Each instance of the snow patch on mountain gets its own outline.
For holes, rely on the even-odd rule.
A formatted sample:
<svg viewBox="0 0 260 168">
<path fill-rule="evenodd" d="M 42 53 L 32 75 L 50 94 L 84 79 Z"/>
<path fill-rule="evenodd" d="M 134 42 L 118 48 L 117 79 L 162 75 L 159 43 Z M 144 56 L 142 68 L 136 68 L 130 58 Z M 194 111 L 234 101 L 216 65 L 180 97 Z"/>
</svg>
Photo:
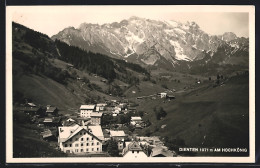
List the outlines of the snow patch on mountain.
<svg viewBox="0 0 260 168">
<path fill-rule="evenodd" d="M 173 27 L 178 27 L 178 22 L 173 21 L 169 20 L 168 21 L 164 21 L 165 23 Z"/>
<path fill-rule="evenodd" d="M 179 28 L 175 28 L 174 30 L 178 32 L 180 34 L 185 34 L 187 33 L 183 30 Z"/>
<path fill-rule="evenodd" d="M 173 45 L 175 50 L 176 55 L 176 59 L 180 60 L 184 60 L 191 61 L 191 59 L 184 54 L 184 50 L 183 49 L 178 42 L 171 40 L 170 41 L 171 45 Z"/>
</svg>

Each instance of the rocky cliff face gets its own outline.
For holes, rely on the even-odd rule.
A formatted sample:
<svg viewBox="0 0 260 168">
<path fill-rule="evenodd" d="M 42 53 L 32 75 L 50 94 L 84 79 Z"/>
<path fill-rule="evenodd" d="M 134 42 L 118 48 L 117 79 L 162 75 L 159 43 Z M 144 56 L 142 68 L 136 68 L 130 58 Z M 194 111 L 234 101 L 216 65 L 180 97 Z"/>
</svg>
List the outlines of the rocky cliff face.
<svg viewBox="0 0 260 168">
<path fill-rule="evenodd" d="M 195 22 L 188 22 L 184 24 L 179 22 L 171 21 L 152 20 L 136 17 L 132 17 L 127 20 L 122 20 L 120 23 L 116 22 L 109 24 L 103 24 L 103 25 L 83 23 L 76 29 L 72 27 L 66 28 L 51 38 L 54 39 L 58 39 L 65 42 L 70 45 L 77 46 L 88 51 L 97 52 L 114 57 L 123 59 L 137 63 L 147 65 L 158 65 L 162 62 L 168 62 L 174 67 L 180 61 L 185 61 L 190 62 L 198 60 L 202 60 L 205 56 L 204 52 L 209 53 L 212 58 L 220 50 L 224 50 L 219 59 L 215 59 L 223 63 L 233 63 L 228 59 L 237 52 L 242 50 L 239 55 L 244 54 L 248 55 L 248 39 L 237 37 L 232 31 L 219 36 L 206 34 Z"/>
</svg>

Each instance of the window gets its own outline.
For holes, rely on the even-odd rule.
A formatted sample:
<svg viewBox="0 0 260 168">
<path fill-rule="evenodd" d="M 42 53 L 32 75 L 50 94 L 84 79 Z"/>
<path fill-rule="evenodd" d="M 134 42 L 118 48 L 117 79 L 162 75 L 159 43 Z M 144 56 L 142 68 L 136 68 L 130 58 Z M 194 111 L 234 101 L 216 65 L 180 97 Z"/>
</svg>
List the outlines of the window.
<svg viewBox="0 0 260 168">
<path fill-rule="evenodd" d="M 92 139 L 93 140 L 94 140 L 93 136 Z"/>
<path fill-rule="evenodd" d="M 86 146 L 89 146 L 89 143 L 87 143 Z"/>
<path fill-rule="evenodd" d="M 86 133 L 87 132 L 84 132 L 84 136 Z"/>
<path fill-rule="evenodd" d="M 82 133 L 79 134 L 82 135 Z"/>
<path fill-rule="evenodd" d="M 83 143 L 81 143 L 81 146 L 83 146 Z"/>
<path fill-rule="evenodd" d="M 92 151 L 94 151 L 94 148 L 92 148 Z"/>
<path fill-rule="evenodd" d="M 97 145 L 99 145 L 99 142 L 97 142 Z"/>
<path fill-rule="evenodd" d="M 94 146 L 94 143 L 90 144 L 93 146 Z"/>
<path fill-rule="evenodd" d="M 83 149 L 81 149 L 81 152 L 83 152 Z"/>
<path fill-rule="evenodd" d="M 83 139 L 85 138 L 81 138 L 81 141 L 85 140 Z"/>
<path fill-rule="evenodd" d="M 75 144 L 75 147 L 78 147 L 78 144 Z"/>
<path fill-rule="evenodd" d="M 97 148 L 97 151 L 99 151 L 99 148 Z"/>
<path fill-rule="evenodd" d="M 67 144 L 65 144 L 65 147 L 67 147 Z"/>
<path fill-rule="evenodd" d="M 134 153 L 134 151 L 131 152 Z"/>
<path fill-rule="evenodd" d="M 87 138 L 87 142 L 89 140 L 88 136 Z"/>
<path fill-rule="evenodd" d="M 87 148 L 86 151 L 87 152 L 90 150 Z"/>
<path fill-rule="evenodd" d="M 78 138 L 76 138 L 75 141 L 78 141 Z"/>
<path fill-rule="evenodd" d="M 78 149 L 75 149 L 75 152 L 78 152 Z"/>
<path fill-rule="evenodd" d="M 136 152 L 139 153 L 139 151 Z"/>
<path fill-rule="evenodd" d="M 71 147 L 72 147 L 72 144 L 68 145 Z"/>
</svg>

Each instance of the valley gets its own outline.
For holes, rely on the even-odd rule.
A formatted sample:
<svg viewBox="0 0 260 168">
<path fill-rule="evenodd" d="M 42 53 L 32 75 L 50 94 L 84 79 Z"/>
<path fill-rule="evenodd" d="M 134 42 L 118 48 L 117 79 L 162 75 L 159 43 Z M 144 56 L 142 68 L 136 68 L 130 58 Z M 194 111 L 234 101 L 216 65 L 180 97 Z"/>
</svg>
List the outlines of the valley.
<svg viewBox="0 0 260 168">
<path fill-rule="evenodd" d="M 162 26 L 166 26 L 168 32 L 179 35 L 185 31 L 192 32 L 196 35 L 220 43 L 218 47 L 212 44 L 205 46 L 206 41 L 187 42 L 185 51 L 179 48 L 179 53 L 174 52 L 177 47 L 168 46 L 168 42 L 163 39 L 160 41 L 165 48 L 159 49 L 159 43 L 148 41 L 154 38 L 145 39 L 149 34 L 140 33 L 133 35 L 137 41 L 143 42 L 138 45 L 129 38 L 127 31 L 125 36 L 131 44 L 132 50 L 127 52 L 111 40 L 115 37 L 106 33 L 120 31 L 111 29 L 116 27 L 122 31 L 123 27 L 133 28 L 127 21 L 123 21 L 119 24 L 103 25 L 95 25 L 97 29 L 93 29 L 92 25 L 82 24 L 79 30 L 72 28 L 67 28 L 52 38 L 13 22 L 13 86 L 14 128 L 14 157 L 21 157 L 63 157 L 71 154 L 61 152 L 56 141 L 51 148 L 45 140 L 39 138 L 42 131 L 48 128 L 55 132 L 57 137 L 61 125 L 54 128 L 49 126 L 43 127 L 39 126 L 44 117 L 40 117 L 31 123 L 33 117 L 22 122 L 24 116 L 19 109 L 31 103 L 44 108 L 49 105 L 57 108 L 59 112 L 58 116 L 63 122 L 70 119 L 79 120 L 78 124 L 91 121 L 81 117 L 81 105 L 91 105 L 106 104 L 103 118 L 102 131 L 107 130 L 125 131 L 128 136 L 126 139 L 145 137 L 160 137 L 160 141 L 178 156 L 248 156 L 248 151 L 244 153 L 216 153 L 190 152 L 184 153 L 177 151 L 181 147 L 216 147 L 220 148 L 231 147 L 249 148 L 249 88 L 248 59 L 248 39 L 238 38 L 232 33 L 226 34 L 222 37 L 208 36 L 204 33 L 193 23 L 175 28 L 179 23 L 165 22 Z M 89 29 L 108 36 L 112 43 L 105 41 L 105 45 L 113 45 L 110 51 L 100 45 L 96 48 L 96 32 L 88 33 L 81 37 L 77 32 L 82 29 Z M 138 117 L 142 118 L 144 126 L 138 127 L 132 126 L 130 121 L 124 122 L 125 118 Z M 27 150 L 32 151 L 39 146 L 46 149 L 45 153 L 32 154 L 28 151 L 23 153 L 30 142 L 36 144 Z M 160 24 L 138 18 L 131 18 L 129 22 L 139 22 L 154 25 L 148 29 L 157 29 Z M 192 37 L 183 35 L 183 40 L 172 36 L 172 43 L 186 40 Z M 184 60 L 175 54 L 187 54 L 190 52 L 198 55 L 192 55 Z M 114 156 L 105 149 L 101 156 Z M 118 106 L 124 106 L 123 110 L 118 113 L 114 112 Z M 231 44 L 240 44 L 240 48 L 232 47 Z M 188 48 L 195 44 L 196 49 Z M 91 38 L 88 43 L 84 38 Z M 163 33 L 158 35 L 169 37 Z M 145 43 L 140 39 L 143 35 Z M 99 27 L 106 27 L 102 31 Z M 143 48 L 149 48 L 144 52 Z M 107 143 L 103 147 L 108 148 Z M 67 35 L 70 39 L 66 39 Z"/>
</svg>

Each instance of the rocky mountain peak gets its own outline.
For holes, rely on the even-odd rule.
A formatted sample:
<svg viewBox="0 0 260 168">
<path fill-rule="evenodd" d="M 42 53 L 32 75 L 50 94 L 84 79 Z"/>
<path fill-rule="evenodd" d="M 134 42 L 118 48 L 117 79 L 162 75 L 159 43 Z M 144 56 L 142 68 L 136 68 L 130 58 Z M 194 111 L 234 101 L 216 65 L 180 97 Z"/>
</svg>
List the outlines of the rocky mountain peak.
<svg viewBox="0 0 260 168">
<path fill-rule="evenodd" d="M 236 34 L 235 34 L 232 32 L 225 32 L 222 36 L 222 40 L 223 40 L 227 42 L 231 41 L 237 38 Z"/>
<path fill-rule="evenodd" d="M 63 30 L 51 38 L 54 39 L 59 39 L 71 45 L 75 45 L 88 51 L 97 52 L 119 58 L 133 60 L 133 56 L 139 59 L 140 62 L 147 65 L 151 65 L 161 60 L 165 60 L 174 65 L 179 61 L 191 61 L 203 59 L 203 52 L 209 52 L 213 54 L 217 51 L 218 47 L 227 45 L 239 48 L 240 44 L 239 38 L 233 32 L 227 32 L 220 36 L 210 35 L 201 30 L 198 24 L 194 22 L 187 22 L 185 24 L 171 20 L 155 20 L 147 19 L 135 16 L 129 18 L 118 22 L 109 23 L 101 25 L 97 24 L 82 23 L 78 29 L 70 29 L 70 31 Z"/>
</svg>

